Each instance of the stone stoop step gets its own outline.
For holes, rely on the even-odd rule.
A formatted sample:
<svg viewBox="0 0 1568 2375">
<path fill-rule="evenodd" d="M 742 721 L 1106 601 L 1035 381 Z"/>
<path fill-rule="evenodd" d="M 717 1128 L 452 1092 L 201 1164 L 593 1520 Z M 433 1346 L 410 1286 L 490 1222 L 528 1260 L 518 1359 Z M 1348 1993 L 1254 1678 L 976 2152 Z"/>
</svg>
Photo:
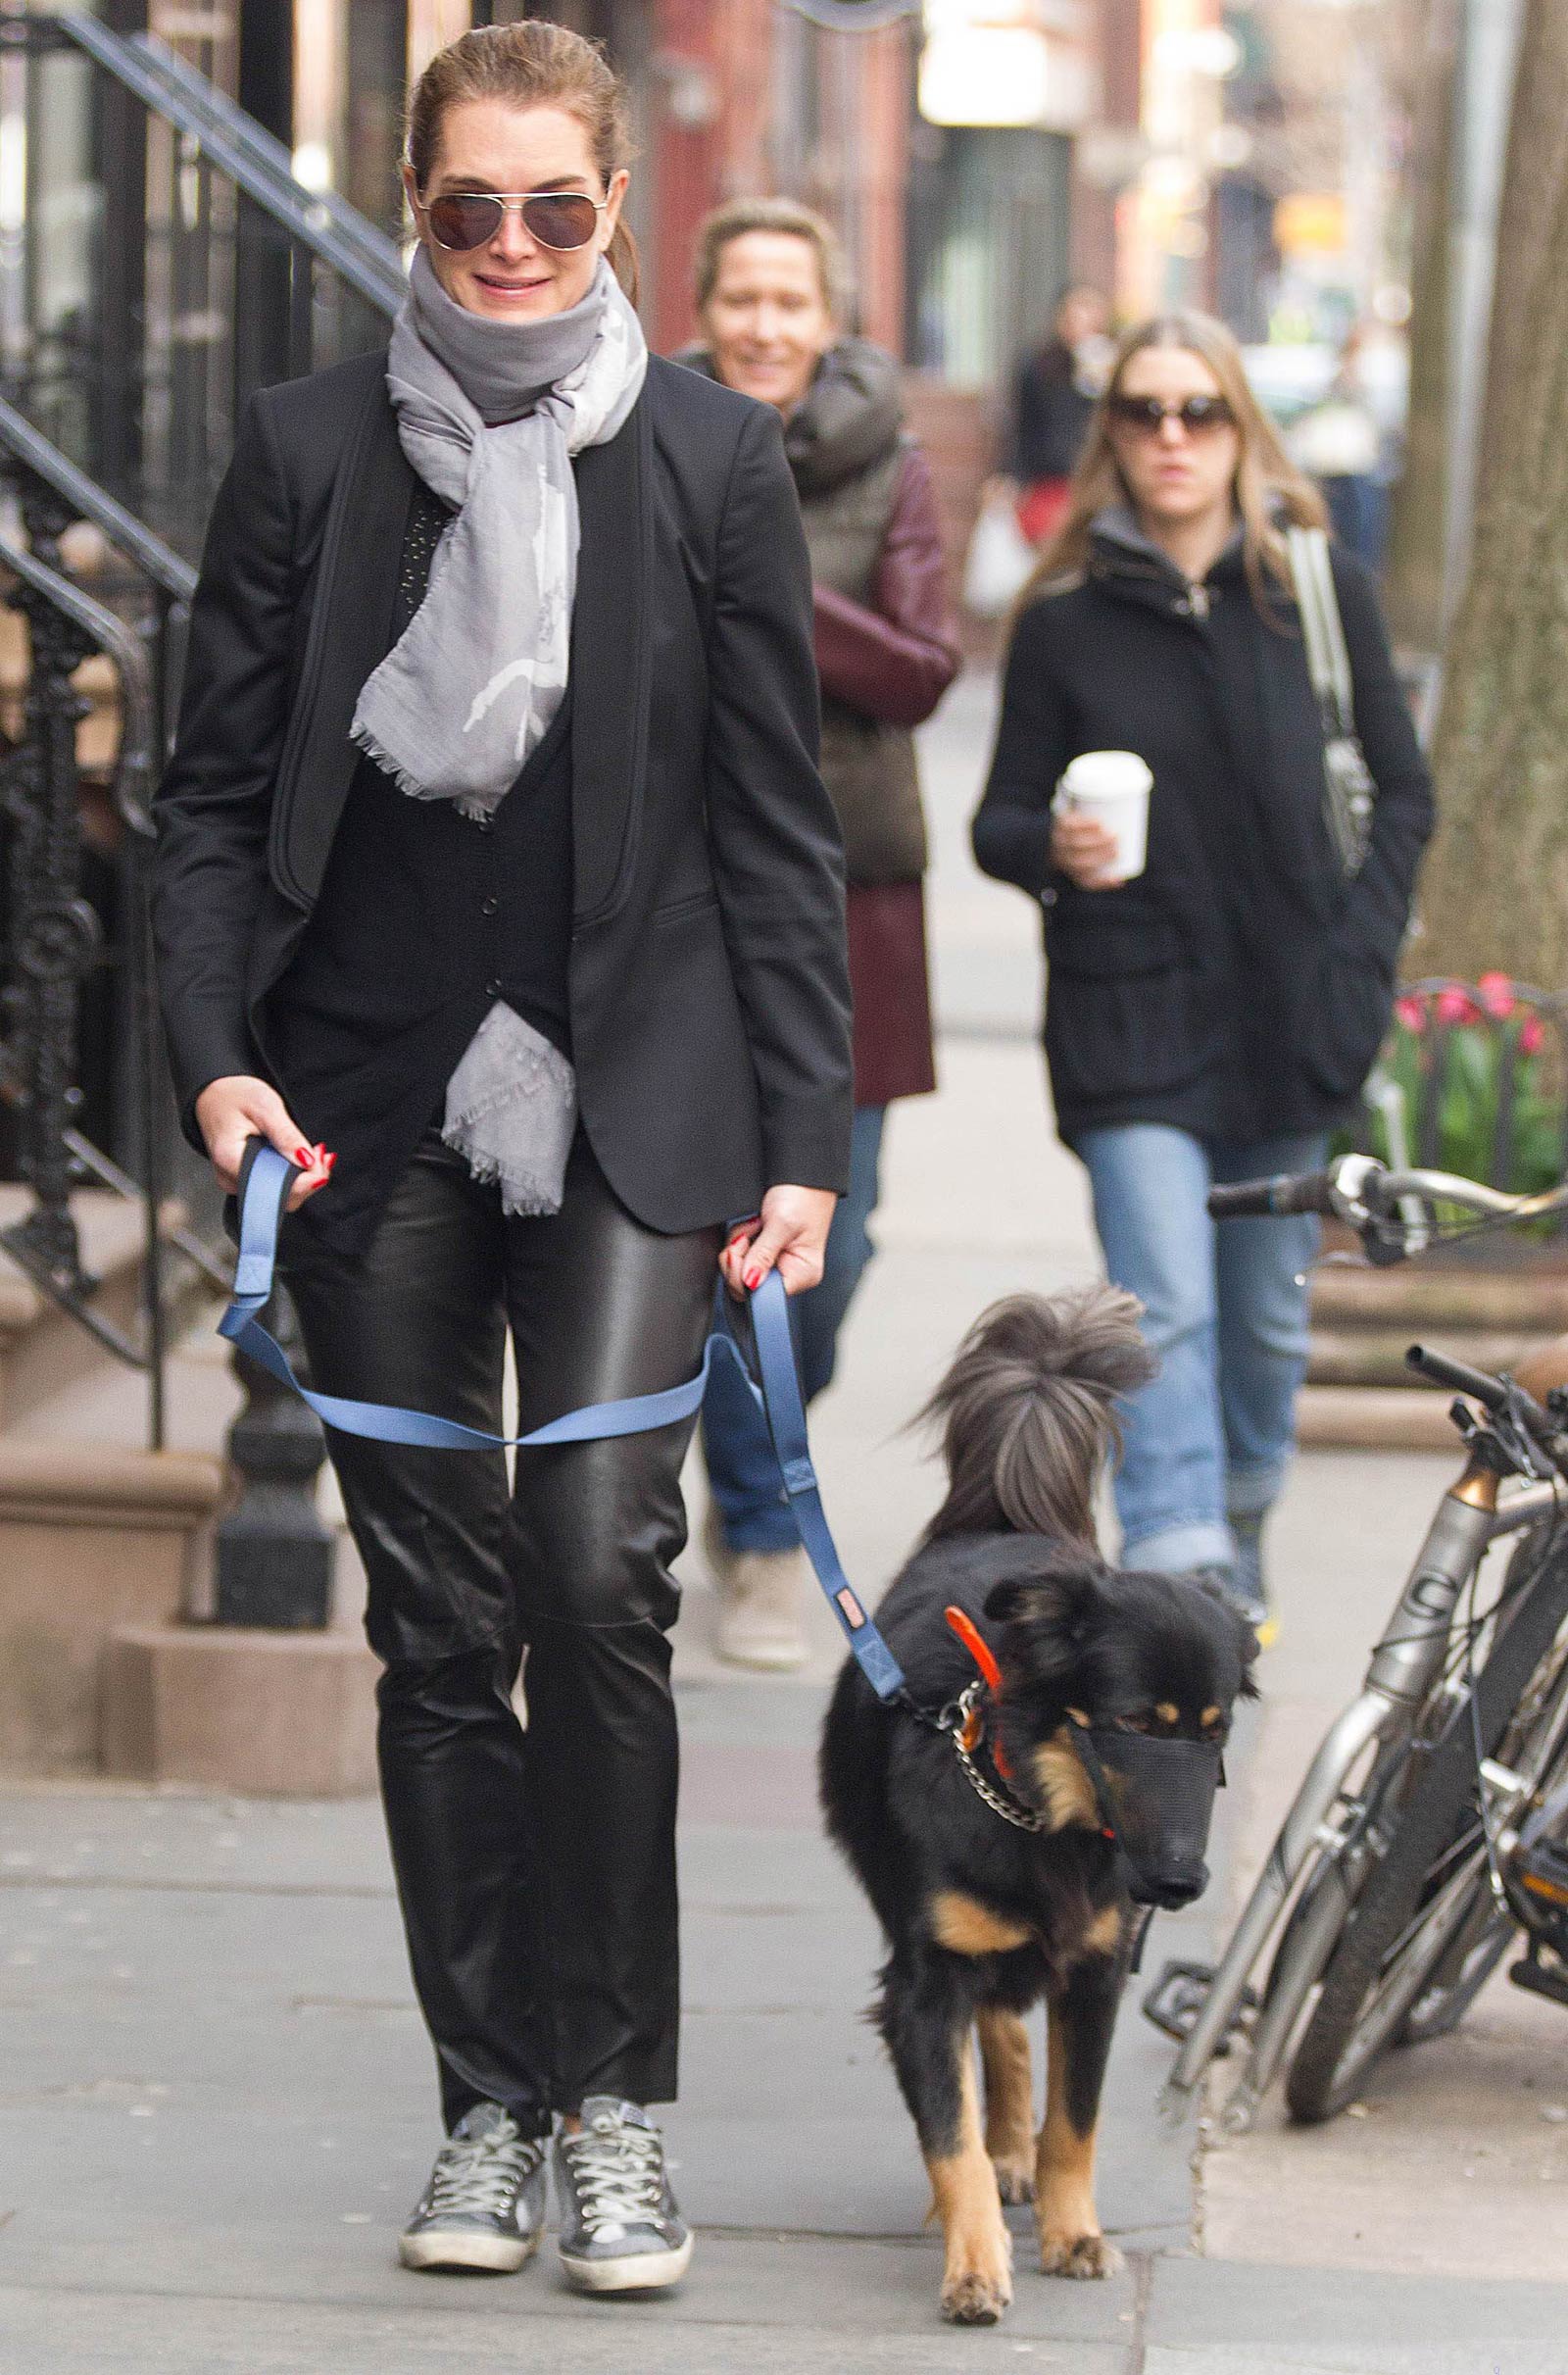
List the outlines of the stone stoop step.
<svg viewBox="0 0 1568 2375">
<path fill-rule="evenodd" d="M 0 1427 L 10 1426 L 53 1397 L 71 1389 L 115 1360 L 82 1325 L 39 1289 L 0 1246 Z M 144 1221 L 139 1206 L 107 1190 L 78 1190 L 71 1199 L 85 1268 L 101 1281 L 92 1302 L 95 1311 L 135 1340 L 140 1337 Z M 16 1224 L 32 1209 L 30 1189 L 0 1183 L 0 1228 Z M 185 1207 L 170 1199 L 163 1207 L 166 1229 L 185 1222 Z M 183 1268 L 183 1258 L 170 1259 Z"/>
<path fill-rule="evenodd" d="M 1433 1388 L 1308 1384 L 1298 1398 L 1297 1423 L 1298 1442 L 1304 1448 L 1320 1450 L 1345 1449 L 1374 1451 L 1404 1450 L 1451 1453 L 1457 1462 L 1464 1456 L 1461 1440 L 1447 1415 L 1452 1396 Z"/>
<path fill-rule="evenodd" d="M 1403 1359 L 1410 1344 L 1423 1341 L 1486 1370 L 1512 1370 L 1568 1332 L 1568 1274 L 1559 1263 L 1524 1263 L 1505 1269 L 1437 1260 L 1425 1267 L 1325 1267 L 1313 1273 L 1311 1289 L 1311 1357 L 1298 1415 L 1299 1440 L 1315 1448 L 1456 1450 L 1459 1441 L 1446 1414 L 1452 1396 L 1412 1382 Z"/>
<path fill-rule="evenodd" d="M 168 1451 L 159 1453 L 0 1436 L 0 1765 L 33 1774 L 88 1772 L 97 1768 L 104 1644 L 118 1626 L 164 1622 L 177 1616 L 210 1551 L 210 1529 L 223 1487 L 222 1462 L 208 1455 Z"/>
<path fill-rule="evenodd" d="M 173 1623 L 122 1627 L 110 1638 L 104 1654 L 102 1769 L 121 1779 L 173 1783 L 254 1797 L 338 1798 L 369 1794 L 376 1786 L 374 1685 L 379 1663 L 363 1640 L 341 1631 L 290 1632 Z"/>
<path fill-rule="evenodd" d="M 223 1460 L 209 1453 L 145 1451 L 0 1435 L 0 1773 L 77 1778 L 99 1771 L 144 1783 L 172 1783 L 259 1796 L 352 1797 L 374 1789 L 374 1658 L 358 1631 L 273 1632 L 189 1621 L 208 1596 L 215 1524 L 228 1492 Z"/>
</svg>

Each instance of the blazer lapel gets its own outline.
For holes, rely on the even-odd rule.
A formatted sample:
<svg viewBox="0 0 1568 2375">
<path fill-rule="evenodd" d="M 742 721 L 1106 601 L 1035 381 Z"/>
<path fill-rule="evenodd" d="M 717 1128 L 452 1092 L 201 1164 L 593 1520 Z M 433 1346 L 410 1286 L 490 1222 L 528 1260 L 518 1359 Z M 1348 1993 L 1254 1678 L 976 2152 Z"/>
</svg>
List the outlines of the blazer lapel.
<svg viewBox="0 0 1568 2375">
<path fill-rule="evenodd" d="M 574 461 L 580 520 L 580 547 L 570 648 L 574 854 L 574 919 L 579 925 L 610 912 L 623 886 L 624 862 L 633 847 L 636 808 L 642 792 L 649 716 L 651 640 L 648 616 L 653 558 L 653 439 L 646 387 L 618 434 L 606 444 L 585 449 Z"/>
<path fill-rule="evenodd" d="M 397 585 L 409 512 L 418 482 L 402 450 L 383 378 L 378 374 L 338 475 L 323 535 L 314 615 L 301 669 L 293 731 L 279 772 L 281 887 L 306 906 L 314 905 L 359 755 L 349 735 L 360 689 L 391 646 Z"/>
</svg>

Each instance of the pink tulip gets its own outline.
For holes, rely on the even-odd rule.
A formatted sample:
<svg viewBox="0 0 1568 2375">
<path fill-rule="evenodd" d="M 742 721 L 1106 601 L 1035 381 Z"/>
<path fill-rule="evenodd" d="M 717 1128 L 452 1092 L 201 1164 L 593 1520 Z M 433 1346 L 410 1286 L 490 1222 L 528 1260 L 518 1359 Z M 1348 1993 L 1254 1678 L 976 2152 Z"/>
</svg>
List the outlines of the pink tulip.
<svg viewBox="0 0 1568 2375">
<path fill-rule="evenodd" d="M 1447 1025 L 1466 1025 L 1480 1019 L 1479 1010 L 1467 992 L 1460 988 L 1451 986 L 1440 991 L 1434 1004 L 1438 1022 Z"/>
<path fill-rule="evenodd" d="M 1419 1036 L 1424 1030 L 1426 1022 L 1426 1010 L 1424 1002 L 1420 998 L 1407 994 L 1396 999 L 1395 1011 L 1398 1023 L 1412 1035 Z"/>
<path fill-rule="evenodd" d="M 1520 1028 L 1518 1044 L 1520 1054 L 1525 1057 L 1533 1057 L 1541 1051 L 1544 1041 L 1544 1027 L 1539 1014 L 1532 1013 L 1527 1015 Z"/>
<path fill-rule="evenodd" d="M 1512 982 L 1506 974 L 1497 969 L 1481 974 L 1478 983 L 1480 1004 L 1487 1014 L 1498 1021 L 1507 1021 L 1514 1013 L 1516 1003 Z"/>
</svg>

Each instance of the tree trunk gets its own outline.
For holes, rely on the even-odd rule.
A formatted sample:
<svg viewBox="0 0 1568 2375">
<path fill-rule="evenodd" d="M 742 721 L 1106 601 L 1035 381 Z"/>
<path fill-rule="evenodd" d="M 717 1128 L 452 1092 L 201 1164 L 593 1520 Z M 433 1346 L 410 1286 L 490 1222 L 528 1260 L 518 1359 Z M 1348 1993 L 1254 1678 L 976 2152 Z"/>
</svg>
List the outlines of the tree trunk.
<svg viewBox="0 0 1568 2375">
<path fill-rule="evenodd" d="M 1506 397 L 1515 388 L 1550 220 L 1549 193 L 1557 188 L 1568 166 L 1568 9 L 1557 0 L 1525 0 L 1506 173 L 1499 215 L 1489 349 L 1482 455 L 1502 437 Z"/>
<path fill-rule="evenodd" d="M 1442 823 L 1420 901 L 1427 930 L 1410 952 L 1416 968 L 1469 975 L 1495 965 L 1552 990 L 1568 984 L 1568 0 L 1531 0 L 1527 15 L 1502 210 L 1503 243 L 1496 296 L 1487 443 L 1482 457 L 1470 575 L 1451 638 L 1435 753 Z"/>
<path fill-rule="evenodd" d="M 1403 471 L 1395 495 L 1385 591 L 1391 626 L 1397 644 L 1419 654 L 1433 654 L 1440 648 L 1443 625 L 1448 446 L 1450 310 L 1450 229 L 1458 12 L 1454 0 L 1424 0 L 1421 63 L 1416 85 L 1411 170 L 1414 204 L 1410 384 Z"/>
</svg>

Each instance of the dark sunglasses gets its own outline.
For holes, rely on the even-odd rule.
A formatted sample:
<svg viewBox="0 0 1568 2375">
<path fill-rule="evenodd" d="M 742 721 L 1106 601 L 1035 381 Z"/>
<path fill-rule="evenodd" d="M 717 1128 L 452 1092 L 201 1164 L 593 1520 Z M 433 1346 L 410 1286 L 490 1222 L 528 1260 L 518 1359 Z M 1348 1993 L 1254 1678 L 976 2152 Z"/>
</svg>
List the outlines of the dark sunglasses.
<svg viewBox="0 0 1568 2375">
<path fill-rule="evenodd" d="M 1194 394 L 1180 404 L 1166 404 L 1155 398 L 1114 393 L 1107 400 L 1107 411 L 1112 423 L 1142 437 L 1157 437 L 1167 420 L 1177 421 L 1188 437 L 1199 438 L 1234 423 L 1233 410 L 1223 395 Z"/>
<path fill-rule="evenodd" d="M 516 211 L 531 237 L 540 245 L 556 251 L 572 251 L 587 245 L 595 235 L 599 215 L 610 201 L 597 201 L 580 192 L 550 191 L 526 193 L 446 193 L 423 207 L 434 239 L 451 252 L 467 252 L 484 246 L 497 236 L 509 212 Z"/>
</svg>

